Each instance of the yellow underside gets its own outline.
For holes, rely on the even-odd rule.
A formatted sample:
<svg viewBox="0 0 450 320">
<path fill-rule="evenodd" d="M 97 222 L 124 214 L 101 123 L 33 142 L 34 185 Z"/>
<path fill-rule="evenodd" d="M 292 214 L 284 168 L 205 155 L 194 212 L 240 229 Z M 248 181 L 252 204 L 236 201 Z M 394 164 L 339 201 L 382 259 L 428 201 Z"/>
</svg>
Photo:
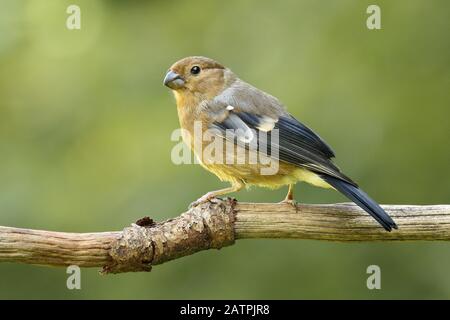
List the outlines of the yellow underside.
<svg viewBox="0 0 450 320">
<path fill-rule="evenodd" d="M 217 153 L 221 156 L 220 161 L 216 161 L 205 147 L 198 152 L 194 151 L 201 165 L 206 169 L 214 174 L 223 181 L 227 181 L 233 184 L 244 184 L 248 186 L 254 185 L 273 189 L 303 181 L 318 187 L 327 188 L 332 188 L 331 186 L 314 173 L 310 171 L 291 164 L 279 161 L 261 154 L 256 155 L 252 152 L 238 146 L 230 153 L 224 148 Z M 233 160 L 228 164 L 223 164 L 223 159 L 227 159 L 228 156 Z M 275 166 L 276 170 L 270 170 L 270 174 L 262 174 L 267 173 L 266 168 L 274 168 Z M 252 162 L 248 159 L 257 159 L 258 161 Z M 220 141 L 222 145 L 226 142 Z M 201 159 L 198 155 L 202 155 Z"/>
<path fill-rule="evenodd" d="M 257 165 L 232 165 L 214 164 L 208 165 L 201 163 L 204 168 L 213 173 L 221 180 L 231 182 L 229 183 L 243 182 L 248 186 L 253 185 L 275 189 L 287 185 L 296 183 L 300 181 L 306 182 L 315 186 L 325 188 L 332 188 L 330 185 L 313 172 L 298 167 L 290 164 L 280 163 L 278 172 L 273 175 L 261 175 L 261 166 Z"/>
</svg>

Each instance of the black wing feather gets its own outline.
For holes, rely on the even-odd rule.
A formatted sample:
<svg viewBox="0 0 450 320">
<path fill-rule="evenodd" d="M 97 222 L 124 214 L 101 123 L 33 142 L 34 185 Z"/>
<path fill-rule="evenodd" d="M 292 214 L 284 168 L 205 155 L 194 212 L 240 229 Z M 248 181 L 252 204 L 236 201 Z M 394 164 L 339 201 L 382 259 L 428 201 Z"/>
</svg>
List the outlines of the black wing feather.
<svg viewBox="0 0 450 320">
<path fill-rule="evenodd" d="M 280 116 L 274 127 L 278 132 L 278 145 L 274 146 L 278 149 L 279 156 L 279 160 L 302 167 L 304 167 L 314 172 L 321 174 L 326 174 L 337 178 L 356 186 L 357 184 L 340 172 L 339 168 L 334 165 L 330 159 L 334 157 L 334 153 L 330 147 L 317 135 L 310 129 L 290 116 Z M 250 128 L 259 133 L 259 127 L 264 123 L 264 118 L 258 115 L 242 112 L 233 112 L 232 114 L 237 116 Z M 218 128 L 224 131 L 228 129 L 235 129 L 233 121 L 226 119 L 223 121 L 214 123 L 214 127 Z M 267 137 L 268 141 L 262 141 L 264 135 L 258 135 L 259 140 L 258 145 L 265 144 L 267 147 L 267 153 L 271 155 L 271 132 L 267 132 Z"/>
<path fill-rule="evenodd" d="M 294 135 L 290 137 L 292 141 L 293 140 L 300 140 L 296 142 L 310 146 L 322 154 L 329 159 L 335 156 L 334 151 L 316 134 L 310 129 L 292 117 L 283 117 L 282 115 L 279 119 L 277 126 L 293 133 Z"/>
</svg>

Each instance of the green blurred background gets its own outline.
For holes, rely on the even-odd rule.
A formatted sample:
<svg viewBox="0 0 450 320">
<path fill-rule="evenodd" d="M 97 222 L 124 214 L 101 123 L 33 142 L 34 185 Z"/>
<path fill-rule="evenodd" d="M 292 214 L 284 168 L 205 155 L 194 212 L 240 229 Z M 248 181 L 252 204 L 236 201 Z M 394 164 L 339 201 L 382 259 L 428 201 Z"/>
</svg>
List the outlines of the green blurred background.
<svg viewBox="0 0 450 320">
<path fill-rule="evenodd" d="M 176 216 L 191 202 L 206 192 L 224 186 L 217 178 L 195 165 L 176 166 L 172 163 L 170 134 L 178 125 L 175 103 L 170 91 L 162 85 L 162 77 L 173 62 L 188 55 L 205 55 L 216 59 L 228 66 L 243 79 L 281 99 L 296 117 L 316 130 L 337 151 L 337 164 L 382 204 L 441 204 L 450 202 L 450 74 L 450 2 L 446 0 L 376 1 L 382 11 L 382 31 L 366 29 L 366 7 L 375 1 L 249 1 L 44 1 L 1 0 L 0 19 L 0 225 L 77 232 L 118 230 L 147 214 L 160 221 Z M 450 245 L 445 243 L 372 243 L 348 244 L 293 240 L 243 240 L 223 250 L 203 252 L 155 267 L 152 272 L 101 276 L 95 268 L 82 270 L 82 290 L 67 290 L 65 269 L 0 263 L 0 298 L 136 298 L 140 299 L 191 298 L 353 298 L 450 298 Z M 297 194 L 300 201 L 311 203 L 327 203 L 345 201 L 338 193 L 301 184 Z M 272 191 L 254 188 L 234 195 L 241 201 L 280 201 L 287 190 Z M 382 273 L 382 290 L 366 289 L 366 267 L 372 264 L 380 265 Z M 66 30 L 66 8 L 71 3 L 81 7 L 81 30 Z"/>
</svg>

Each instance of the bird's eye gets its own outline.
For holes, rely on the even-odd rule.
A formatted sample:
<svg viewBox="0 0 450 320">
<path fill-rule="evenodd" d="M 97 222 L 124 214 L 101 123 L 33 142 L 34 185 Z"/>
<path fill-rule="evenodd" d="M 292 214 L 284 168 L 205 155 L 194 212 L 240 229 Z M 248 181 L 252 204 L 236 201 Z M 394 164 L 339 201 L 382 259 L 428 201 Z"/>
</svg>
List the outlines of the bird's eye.
<svg viewBox="0 0 450 320">
<path fill-rule="evenodd" d="M 193 66 L 190 71 L 191 73 L 191 74 L 195 75 L 199 74 L 201 70 L 199 66 Z"/>
</svg>

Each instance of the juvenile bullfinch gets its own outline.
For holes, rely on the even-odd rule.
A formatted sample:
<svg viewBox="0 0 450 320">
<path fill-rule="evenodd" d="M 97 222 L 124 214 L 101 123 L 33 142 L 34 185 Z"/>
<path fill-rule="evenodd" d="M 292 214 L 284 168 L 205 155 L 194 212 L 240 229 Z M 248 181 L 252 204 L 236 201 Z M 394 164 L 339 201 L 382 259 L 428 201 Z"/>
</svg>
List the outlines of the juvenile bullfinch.
<svg viewBox="0 0 450 320">
<path fill-rule="evenodd" d="M 331 160 L 335 155 L 332 149 L 315 133 L 288 113 L 282 103 L 276 98 L 239 79 L 232 71 L 214 60 L 205 57 L 195 56 L 181 59 L 170 67 L 164 79 L 164 85 L 172 89 L 175 96 L 180 124 L 183 131 L 183 139 L 193 150 L 202 166 L 216 175 L 222 180 L 230 182 L 230 187 L 208 193 L 192 204 L 196 205 L 208 201 L 215 197 L 240 190 L 245 186 L 254 185 L 273 188 L 289 185 L 289 190 L 284 202 L 294 204 L 293 187 L 296 182 L 302 181 L 324 188 L 332 188 L 340 192 L 370 214 L 385 230 L 390 231 L 397 226 L 388 214 L 335 165 Z M 238 159 L 234 161 L 212 161 L 213 153 L 202 152 L 214 140 L 231 143 L 235 148 L 224 148 L 215 154 L 222 153 L 224 158 L 239 158 L 238 154 L 249 158 L 249 153 L 260 152 L 265 161 L 255 163 Z M 267 160 L 278 161 L 277 171 L 271 174 L 262 174 L 262 169 L 267 167 Z M 200 148 L 196 147 L 194 134 L 199 126 L 202 134 L 208 133 L 210 139 L 201 139 Z M 265 147 L 265 152 L 261 152 L 261 144 L 270 144 L 269 148 Z M 256 143 L 256 149 L 250 147 L 252 141 Z M 227 132 L 240 132 L 231 135 Z"/>
</svg>

